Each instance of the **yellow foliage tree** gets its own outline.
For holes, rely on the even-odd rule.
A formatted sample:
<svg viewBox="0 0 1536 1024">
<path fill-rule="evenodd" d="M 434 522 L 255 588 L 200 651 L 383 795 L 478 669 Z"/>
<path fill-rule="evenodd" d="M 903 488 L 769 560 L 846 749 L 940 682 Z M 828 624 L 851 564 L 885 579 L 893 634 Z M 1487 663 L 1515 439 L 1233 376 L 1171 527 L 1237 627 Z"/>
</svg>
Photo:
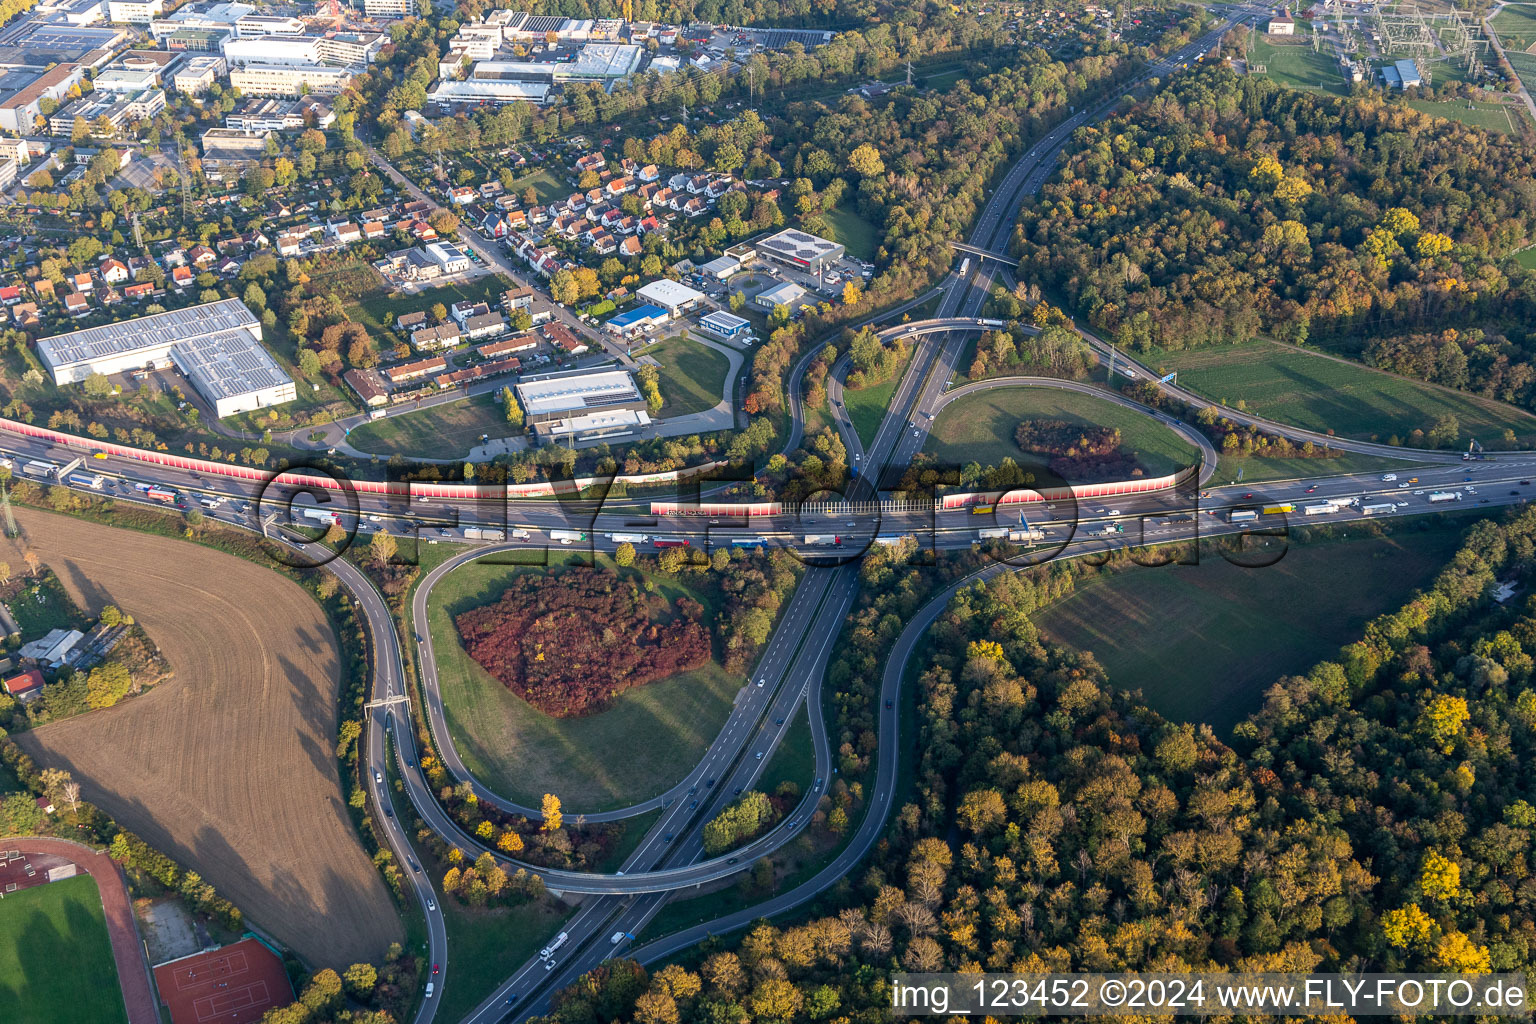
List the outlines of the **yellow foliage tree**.
<svg viewBox="0 0 1536 1024">
<path fill-rule="evenodd" d="M 1425 943 L 1430 939 L 1434 926 L 1432 919 L 1420 908 L 1415 904 L 1410 904 L 1400 909 L 1389 911 L 1381 917 L 1384 936 L 1391 945 L 1398 948 L 1407 948 L 1411 946 Z"/>
<path fill-rule="evenodd" d="M 1491 958 L 1487 949 L 1474 943 L 1462 932 L 1453 930 L 1444 935 L 1436 945 L 1434 959 L 1437 965 L 1446 970 L 1459 973 L 1474 974 L 1488 973 L 1491 969 Z"/>
<path fill-rule="evenodd" d="M 1458 894 L 1460 887 L 1460 870 L 1458 864 L 1435 851 L 1431 850 L 1425 856 L 1421 869 L 1420 886 L 1423 893 L 1431 898 L 1443 900 L 1452 898 Z"/>
<path fill-rule="evenodd" d="M 500 850 L 509 854 L 517 854 L 523 849 L 524 843 L 520 835 L 512 830 L 508 830 L 498 838 L 497 845 Z"/>
<path fill-rule="evenodd" d="M 556 795 L 545 793 L 542 800 L 543 831 L 556 831 L 562 827 L 563 818 L 561 810 L 561 802 Z"/>
<path fill-rule="evenodd" d="M 1464 726 L 1470 717 L 1466 699 L 1458 696 L 1442 695 L 1431 701 L 1425 709 L 1423 723 L 1431 738 L 1443 752 L 1449 754 L 1453 748 L 1454 742 L 1461 734 Z"/>
<path fill-rule="evenodd" d="M 967 649 L 967 660 L 988 659 L 1001 662 L 1005 660 L 1005 651 L 998 642 L 990 640 L 977 640 L 969 643 Z"/>
</svg>

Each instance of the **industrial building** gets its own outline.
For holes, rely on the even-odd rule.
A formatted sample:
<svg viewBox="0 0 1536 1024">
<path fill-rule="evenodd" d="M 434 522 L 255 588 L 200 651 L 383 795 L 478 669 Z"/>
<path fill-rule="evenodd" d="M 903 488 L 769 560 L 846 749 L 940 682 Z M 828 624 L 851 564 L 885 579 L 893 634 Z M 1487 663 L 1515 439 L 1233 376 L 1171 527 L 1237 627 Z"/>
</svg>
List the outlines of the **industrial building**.
<svg viewBox="0 0 1536 1024">
<path fill-rule="evenodd" d="M 740 340 L 752 338 L 751 323 L 746 319 L 725 311 L 714 311 L 700 318 L 699 328 L 706 333 L 725 340 Z"/>
<path fill-rule="evenodd" d="M 840 259 L 844 254 L 844 246 L 797 229 L 786 229 L 754 243 L 755 250 L 764 257 L 798 269 L 807 270 L 817 270 L 826 264 Z"/>
<path fill-rule="evenodd" d="M 78 382 L 95 373 L 110 374 L 147 367 L 177 367 L 221 417 L 295 400 L 295 384 L 260 344 L 261 322 L 237 299 L 225 299 L 38 340 L 37 351 L 58 385 Z"/>
<path fill-rule="evenodd" d="M 429 101 L 446 106 L 460 104 L 477 105 L 488 101 L 499 103 L 524 102 L 535 105 L 543 105 L 548 102 L 551 87 L 550 83 L 500 79 L 482 79 L 476 75 L 477 65 L 466 80 L 442 79 L 429 94 Z"/>
<path fill-rule="evenodd" d="M 563 436 L 620 436 L 650 424 L 646 403 L 629 372 L 619 370 L 548 375 L 523 381 L 514 387 L 527 420 L 541 441 Z"/>
<path fill-rule="evenodd" d="M 1422 77 L 1415 60 L 1403 59 L 1383 67 L 1381 73 L 1384 85 L 1389 88 L 1405 89 L 1422 85 Z"/>
<path fill-rule="evenodd" d="M 792 310 L 797 308 L 804 300 L 807 294 L 806 290 L 791 282 L 783 282 L 758 294 L 752 301 L 759 307 L 770 311 L 777 306 L 787 306 Z"/>
<path fill-rule="evenodd" d="M 71 88 L 84 78 L 84 69 L 82 65 L 71 63 L 60 63 L 44 72 L 0 102 L 0 128 L 22 135 L 31 134 L 36 121 L 41 115 L 42 100 L 61 101 Z"/>
<path fill-rule="evenodd" d="M 666 279 L 660 279 L 638 288 L 636 294 L 641 301 L 662 307 L 673 316 L 677 316 L 706 299 L 704 294 L 688 286 Z"/>
<path fill-rule="evenodd" d="M 281 98 L 254 98 L 243 103 L 235 110 L 225 115 L 225 128 L 249 132 L 272 131 L 276 132 L 299 131 L 311 126 L 323 130 L 328 128 L 335 122 L 335 113 L 328 105 L 310 97 L 303 97 L 296 100 Z"/>
<path fill-rule="evenodd" d="M 212 171 L 258 163 L 267 155 L 268 147 L 276 137 L 271 131 L 246 131 L 228 128 L 212 128 L 202 134 L 201 143 L 204 167 Z"/>
<path fill-rule="evenodd" d="M 605 323 L 605 329 L 612 333 L 625 336 L 645 331 L 655 326 L 659 326 L 669 321 L 671 317 L 667 310 L 655 304 L 645 304 L 615 316 Z"/>
</svg>

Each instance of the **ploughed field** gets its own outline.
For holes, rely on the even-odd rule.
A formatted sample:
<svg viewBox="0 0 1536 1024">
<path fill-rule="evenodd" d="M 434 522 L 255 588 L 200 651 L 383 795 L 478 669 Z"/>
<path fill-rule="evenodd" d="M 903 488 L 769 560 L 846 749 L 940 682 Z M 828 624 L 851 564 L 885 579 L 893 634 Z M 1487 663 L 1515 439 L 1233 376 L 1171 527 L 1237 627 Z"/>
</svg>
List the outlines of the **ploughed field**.
<svg viewBox="0 0 1536 1024">
<path fill-rule="evenodd" d="M 175 676 L 125 705 L 45 725 L 15 738 L 41 765 L 67 768 L 81 785 L 82 796 L 189 869 L 196 870 L 259 925 L 314 964 L 340 966 L 381 956 L 388 943 L 405 937 L 391 897 L 353 828 L 343 801 L 335 755 L 339 664 L 335 638 L 318 604 L 297 584 L 256 564 L 196 545 L 27 509 L 15 510 L 25 543 L 55 570 L 77 603 L 95 613 L 111 602 L 137 618 L 168 659 Z M 22 542 L 2 540 L 0 559 L 21 566 Z"/>
</svg>

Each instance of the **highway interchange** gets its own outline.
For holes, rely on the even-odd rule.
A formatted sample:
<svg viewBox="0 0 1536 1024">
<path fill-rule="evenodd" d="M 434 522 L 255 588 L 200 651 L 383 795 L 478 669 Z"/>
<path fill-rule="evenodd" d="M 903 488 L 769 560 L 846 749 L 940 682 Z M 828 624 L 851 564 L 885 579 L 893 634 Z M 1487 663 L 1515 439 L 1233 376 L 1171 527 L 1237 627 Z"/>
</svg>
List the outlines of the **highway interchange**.
<svg viewBox="0 0 1536 1024">
<path fill-rule="evenodd" d="M 424 575 L 412 599 L 410 635 L 401 635 L 381 595 L 362 571 L 344 558 L 327 563 L 356 598 L 371 635 L 375 677 L 365 742 L 370 793 L 386 814 L 375 815 L 427 919 L 428 958 L 438 967 L 434 996 L 419 1007 L 417 1024 L 431 1020 L 451 976 L 445 920 L 428 877 L 415 858 L 392 779 L 415 817 L 472 858 L 485 848 L 447 816 L 421 770 L 415 728 L 402 728 L 415 707 L 444 767 L 482 799 L 511 813 L 539 816 L 489 790 L 466 769 L 452 743 L 438 686 L 426 613 L 432 587 L 455 568 L 493 552 L 547 549 L 549 529 L 572 528 L 588 532 L 587 551 L 613 551 L 616 531 L 687 539 L 703 550 L 744 536 L 791 548 L 806 533 L 835 533 L 844 539 L 832 559 L 812 558 L 722 729 L 693 770 L 666 791 L 625 809 L 566 811 L 596 823 L 660 811 L 657 821 L 615 874 L 564 872 L 526 866 L 556 892 L 586 895 L 561 929 L 569 938 L 553 959 L 520 964 L 464 1021 L 479 1024 L 540 1012 L 550 993 L 617 951 L 649 963 L 714 935 L 803 904 L 848 874 L 878 840 L 896 798 L 897 757 L 880 756 L 865 790 L 867 807 L 852 836 L 814 878 L 757 905 L 632 949 L 629 936 L 638 935 L 671 894 L 730 876 L 788 844 L 803 830 L 834 772 L 821 686 L 834 644 L 858 593 L 856 559 L 876 538 L 909 534 L 931 548 L 970 548 L 980 528 L 1014 526 L 1020 509 L 1049 536 L 1041 551 L 999 561 L 945 589 L 910 621 L 889 654 L 880 689 L 879 752 L 899 750 L 899 685 L 913 649 L 961 585 L 1040 560 L 1254 529 L 1229 519 L 1232 508 L 1339 500 L 1327 523 L 1361 520 L 1366 506 L 1393 505 L 1389 516 L 1429 512 L 1428 493 L 1458 492 L 1457 509 L 1527 501 L 1536 453 L 1504 454 L 1465 464 L 1458 453 L 1412 451 L 1318 435 L 1223 408 L 1223 415 L 1271 432 L 1403 463 L 1392 481 L 1379 471 L 1253 486 L 1211 485 L 1217 454 L 1200 431 L 1095 385 L 1037 378 L 1010 378 L 948 388 L 1001 262 L 972 254 L 965 271 L 946 278 L 934 319 L 890 330 L 910 336 L 914 354 L 872 443 L 865 449 L 841 405 L 841 360 L 829 385 L 835 422 L 861 473 L 844 505 L 758 517 L 664 519 L 635 504 L 513 500 L 493 508 L 413 505 L 398 496 L 358 495 L 361 528 L 403 523 L 429 543 L 464 541 L 462 522 L 528 530 L 529 537 L 466 547 Z M 1048 387 L 1084 391 L 1152 415 L 1201 451 L 1200 468 L 1178 487 L 1112 497 L 1001 506 L 982 516 L 969 509 L 938 511 L 930 503 L 882 504 L 878 501 L 922 447 L 936 415 L 958 397 L 996 387 Z M 804 780 L 802 804 L 769 833 L 725 857 L 705 858 L 700 827 L 759 777 L 804 703 L 814 739 L 815 778 Z M 1001 181 L 967 242 L 978 251 L 1006 252 L 1017 207 L 1047 180 L 1073 130 L 1104 118 L 1124 94 L 1214 46 L 1231 21 L 1114 88 L 1114 98 L 1077 112 L 1024 153 Z M 131 484 L 142 481 L 229 499 L 208 518 L 259 530 L 299 552 L 319 553 L 268 515 L 254 522 L 251 482 L 113 458 L 86 467 L 112 477 L 118 500 L 144 500 Z M 0 445 L 21 458 L 60 458 L 60 447 L 45 440 L 8 432 Z M 797 387 L 812 351 L 791 372 L 793 424 L 787 450 L 798 447 L 802 426 Z M 1166 391 L 1196 407 L 1208 400 L 1174 385 Z M 405 646 L 413 647 L 417 687 L 408 687 Z M 1115 364 L 1151 375 L 1121 354 Z M 1233 20 L 1252 20 L 1258 9 L 1241 9 Z M 1102 356 L 1109 347 L 1083 331 Z M 1262 518 L 1268 528 L 1294 514 Z"/>
</svg>

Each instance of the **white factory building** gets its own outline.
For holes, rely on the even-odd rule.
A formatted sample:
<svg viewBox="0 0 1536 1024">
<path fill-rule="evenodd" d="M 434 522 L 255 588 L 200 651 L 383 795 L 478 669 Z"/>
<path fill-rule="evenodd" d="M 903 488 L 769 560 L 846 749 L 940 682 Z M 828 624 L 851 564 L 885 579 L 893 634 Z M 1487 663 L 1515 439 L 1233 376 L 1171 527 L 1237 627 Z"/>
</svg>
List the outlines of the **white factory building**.
<svg viewBox="0 0 1536 1024">
<path fill-rule="evenodd" d="M 636 293 L 639 300 L 662 307 L 675 317 L 703 301 L 706 297 L 703 293 L 685 285 L 666 279 L 659 279 L 639 288 Z"/>
<path fill-rule="evenodd" d="M 628 371 L 611 371 L 566 373 L 526 379 L 515 387 L 527 420 L 541 441 L 563 436 L 614 437 L 629 435 L 651 423 L 645 400 Z"/>
<path fill-rule="evenodd" d="M 37 351 L 58 385 L 81 381 L 94 373 L 111 374 L 147 367 L 178 368 L 221 417 L 295 400 L 295 384 L 260 343 L 262 330 L 260 322 L 240 300 L 225 299 L 199 305 L 86 329 L 38 340 Z"/>
</svg>

